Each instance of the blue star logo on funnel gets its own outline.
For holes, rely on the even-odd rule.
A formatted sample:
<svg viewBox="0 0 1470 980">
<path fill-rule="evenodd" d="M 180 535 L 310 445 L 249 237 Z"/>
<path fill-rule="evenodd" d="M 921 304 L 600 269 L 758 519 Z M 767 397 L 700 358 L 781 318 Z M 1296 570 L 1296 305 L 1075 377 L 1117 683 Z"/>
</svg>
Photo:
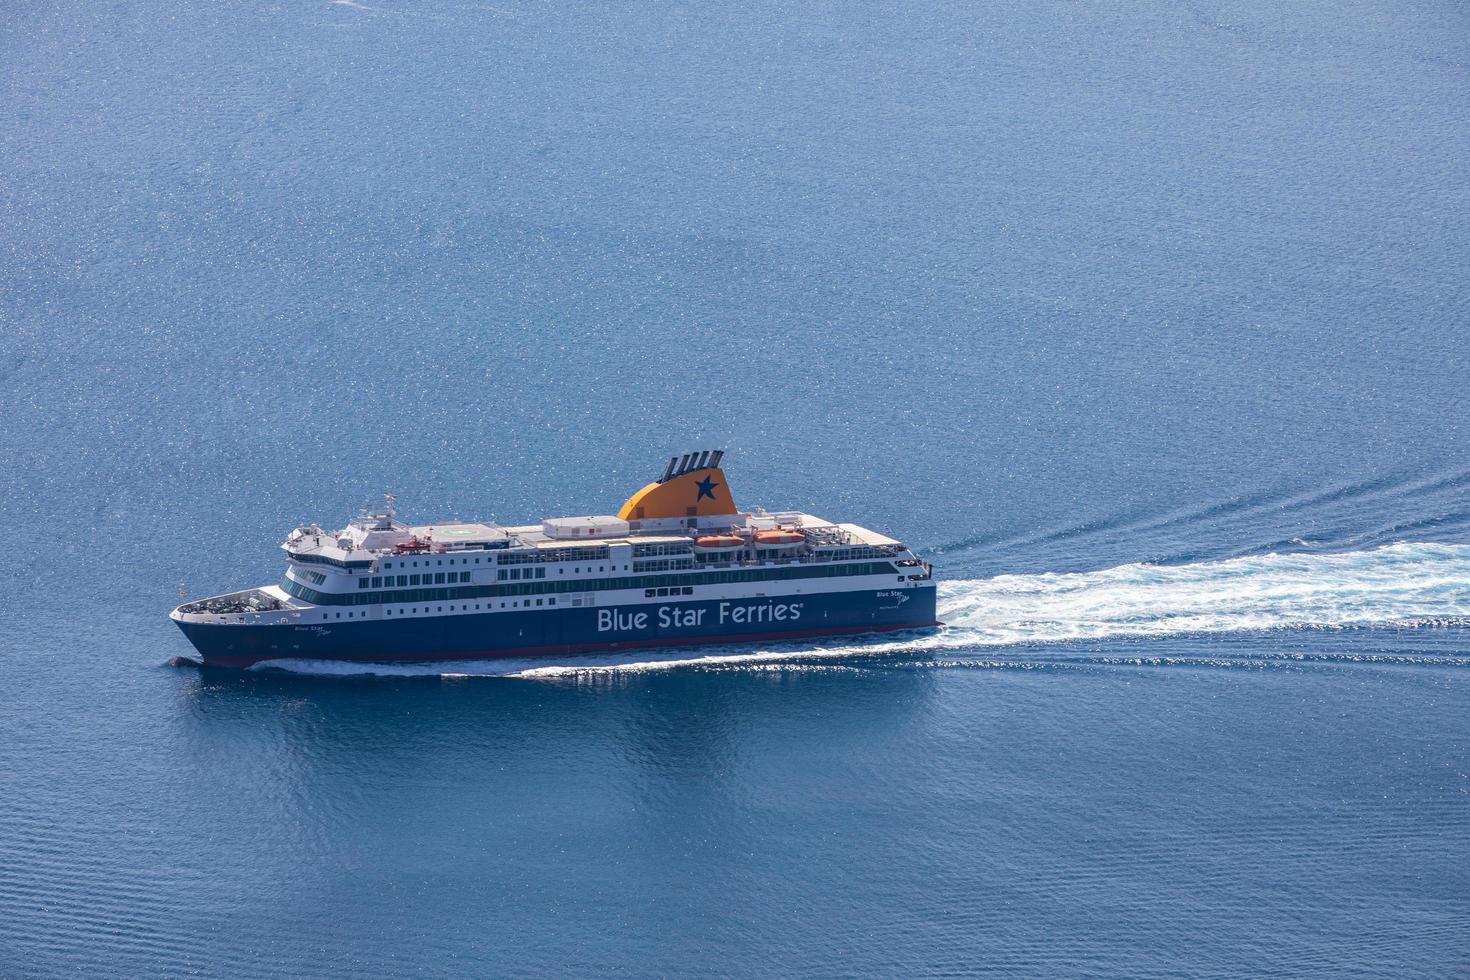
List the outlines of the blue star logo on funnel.
<svg viewBox="0 0 1470 980">
<path fill-rule="evenodd" d="M 707 476 L 702 480 L 697 482 L 698 493 L 695 501 L 708 497 L 712 500 L 714 499 L 713 490 L 718 484 L 713 481 L 711 477 Z"/>
</svg>

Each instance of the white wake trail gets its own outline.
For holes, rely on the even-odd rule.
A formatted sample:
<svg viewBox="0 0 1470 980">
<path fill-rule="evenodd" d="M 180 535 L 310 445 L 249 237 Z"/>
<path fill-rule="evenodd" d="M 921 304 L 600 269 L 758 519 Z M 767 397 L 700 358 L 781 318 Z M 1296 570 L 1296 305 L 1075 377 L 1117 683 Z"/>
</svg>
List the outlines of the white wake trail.
<svg viewBox="0 0 1470 980">
<path fill-rule="evenodd" d="M 1334 628 L 1371 625 L 1407 625 L 1460 620 L 1470 616 L 1470 545 L 1397 544 L 1372 550 L 1331 554 L 1274 554 L 1173 566 L 1131 564 L 1094 572 L 1067 574 L 1007 575 L 985 580 L 942 583 L 939 616 L 969 644 L 994 645 L 1133 637 L 1229 633 L 1289 628 Z"/>
</svg>

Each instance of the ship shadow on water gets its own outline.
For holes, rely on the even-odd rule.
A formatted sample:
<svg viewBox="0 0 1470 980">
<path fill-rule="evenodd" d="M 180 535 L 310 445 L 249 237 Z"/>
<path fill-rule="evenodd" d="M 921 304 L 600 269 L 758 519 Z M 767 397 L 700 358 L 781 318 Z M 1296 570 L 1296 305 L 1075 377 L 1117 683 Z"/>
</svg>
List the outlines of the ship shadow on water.
<svg viewBox="0 0 1470 980">
<path fill-rule="evenodd" d="M 928 713 L 937 678 L 926 670 L 807 669 L 787 664 L 790 669 L 606 671 L 554 677 L 551 683 L 478 683 L 454 676 L 331 675 L 204 669 L 182 679 L 173 726 L 184 762 L 242 786 L 261 785 L 304 806 L 362 806 L 373 824 L 390 823 L 396 814 L 428 836 L 453 833 L 452 824 L 471 809 L 483 817 L 518 822 L 549 805 L 590 809 L 612 828 L 636 812 L 662 814 L 660 820 L 697 822 L 704 809 L 737 805 L 726 797 L 756 759 L 800 751 L 841 759 L 860 755 L 876 740 L 907 740 Z M 631 845 L 655 857 L 664 842 L 652 835 Z M 323 815 L 324 828 L 352 815 Z"/>
</svg>

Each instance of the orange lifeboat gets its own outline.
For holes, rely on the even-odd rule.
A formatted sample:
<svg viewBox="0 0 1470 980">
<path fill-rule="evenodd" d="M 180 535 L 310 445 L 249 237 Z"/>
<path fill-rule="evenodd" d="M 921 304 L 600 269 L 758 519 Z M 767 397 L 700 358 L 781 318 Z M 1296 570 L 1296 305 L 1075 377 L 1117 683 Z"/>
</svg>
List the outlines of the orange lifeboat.
<svg viewBox="0 0 1470 980">
<path fill-rule="evenodd" d="M 743 539 L 734 535 L 706 535 L 696 539 L 694 545 L 695 551 L 706 552 L 712 552 L 727 551 L 743 547 L 745 543 Z"/>
<path fill-rule="evenodd" d="M 786 529 L 775 529 L 755 532 L 754 539 L 756 548 L 790 548 L 802 544 L 806 538 L 800 532 Z"/>
</svg>

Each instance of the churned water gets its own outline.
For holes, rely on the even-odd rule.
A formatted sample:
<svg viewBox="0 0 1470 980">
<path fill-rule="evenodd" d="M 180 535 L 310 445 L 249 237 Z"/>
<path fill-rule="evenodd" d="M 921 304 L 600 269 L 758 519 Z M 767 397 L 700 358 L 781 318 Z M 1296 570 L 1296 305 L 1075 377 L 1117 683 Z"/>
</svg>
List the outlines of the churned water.
<svg viewBox="0 0 1470 980">
<path fill-rule="evenodd" d="M 944 975 L 1441 977 L 1470 974 L 1470 292 L 1470 95 L 1463 5 L 1440 3 L 567 4 L 340 2 L 8 5 L 0 13 L 0 467 L 7 571 L 0 606 L 0 976 Z M 300 661 L 231 676 L 167 666 L 188 647 L 165 617 L 177 600 L 277 579 L 283 533 L 304 520 L 338 525 L 387 488 L 411 519 L 608 512 L 679 450 L 723 446 L 736 499 L 889 528 L 937 563 L 944 629 L 921 635 L 573 659 L 366 669 Z"/>
</svg>

